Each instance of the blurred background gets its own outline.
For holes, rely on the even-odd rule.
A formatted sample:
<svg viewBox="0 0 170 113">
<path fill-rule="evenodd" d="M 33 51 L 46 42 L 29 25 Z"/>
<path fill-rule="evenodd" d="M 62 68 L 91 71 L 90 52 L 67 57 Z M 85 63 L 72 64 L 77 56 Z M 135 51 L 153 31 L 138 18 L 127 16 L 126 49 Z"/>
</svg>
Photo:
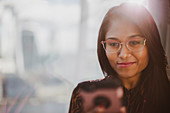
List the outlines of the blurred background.
<svg viewBox="0 0 170 113">
<path fill-rule="evenodd" d="M 98 79 L 103 77 L 97 58 L 97 49 L 96 51 L 98 33 L 101 22 L 108 9 L 127 1 L 136 2 L 146 7 L 152 14 L 159 28 L 162 43 L 168 57 L 168 62 L 170 62 L 170 4 L 169 0 L 0 0 L 0 113 L 68 113 L 68 109 L 73 88 L 81 81 Z M 167 69 L 169 76 L 170 74 L 170 70 Z"/>
</svg>

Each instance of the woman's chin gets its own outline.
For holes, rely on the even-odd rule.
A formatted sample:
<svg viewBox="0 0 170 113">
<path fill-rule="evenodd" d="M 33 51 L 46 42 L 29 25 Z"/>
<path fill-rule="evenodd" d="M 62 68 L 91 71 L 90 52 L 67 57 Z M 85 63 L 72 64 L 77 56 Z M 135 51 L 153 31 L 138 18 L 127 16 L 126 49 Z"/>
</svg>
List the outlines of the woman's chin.
<svg viewBox="0 0 170 113">
<path fill-rule="evenodd" d="M 127 72 L 123 72 L 125 73 L 118 73 L 119 77 L 122 79 L 129 79 L 137 76 L 138 74 Z"/>
</svg>

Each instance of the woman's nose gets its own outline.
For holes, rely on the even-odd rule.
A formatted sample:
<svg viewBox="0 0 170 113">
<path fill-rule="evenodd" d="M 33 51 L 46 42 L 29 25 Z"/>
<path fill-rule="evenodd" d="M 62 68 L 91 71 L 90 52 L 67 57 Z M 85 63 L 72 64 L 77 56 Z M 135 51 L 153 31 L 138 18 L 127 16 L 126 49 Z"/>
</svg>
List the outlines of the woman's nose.
<svg viewBox="0 0 170 113">
<path fill-rule="evenodd" d="M 120 59 L 125 59 L 131 56 L 131 52 L 130 51 L 125 45 L 126 44 L 122 44 L 122 45 L 118 53 L 118 57 L 122 58 Z"/>
</svg>

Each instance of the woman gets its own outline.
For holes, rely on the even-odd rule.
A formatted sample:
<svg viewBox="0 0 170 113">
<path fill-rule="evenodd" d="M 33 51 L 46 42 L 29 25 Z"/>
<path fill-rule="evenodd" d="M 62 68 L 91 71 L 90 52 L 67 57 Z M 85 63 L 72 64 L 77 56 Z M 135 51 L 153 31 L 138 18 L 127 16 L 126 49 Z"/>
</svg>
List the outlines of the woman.
<svg viewBox="0 0 170 113">
<path fill-rule="evenodd" d="M 170 86 L 166 70 L 167 64 L 167 60 L 163 48 L 161 44 L 160 37 L 156 24 L 149 12 L 142 6 L 135 4 L 126 3 L 119 6 L 111 8 L 107 13 L 103 21 L 99 32 L 98 41 L 98 57 L 102 71 L 107 76 L 102 80 L 111 79 L 117 79 L 121 82 L 123 89 L 124 93 L 123 100 L 126 107 L 126 113 L 170 113 Z M 82 84 L 88 84 L 92 82 L 80 83 L 74 90 L 71 101 L 69 113 L 76 113 L 81 112 L 82 108 L 81 100 L 79 94 L 79 89 Z M 99 81 L 93 81 L 94 83 Z"/>
</svg>

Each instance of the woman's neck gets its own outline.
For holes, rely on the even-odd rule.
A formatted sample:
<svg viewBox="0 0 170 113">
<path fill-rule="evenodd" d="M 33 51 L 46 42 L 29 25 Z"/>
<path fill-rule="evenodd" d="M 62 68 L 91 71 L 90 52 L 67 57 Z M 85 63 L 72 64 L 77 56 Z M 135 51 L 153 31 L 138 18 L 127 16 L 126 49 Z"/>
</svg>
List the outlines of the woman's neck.
<svg viewBox="0 0 170 113">
<path fill-rule="evenodd" d="M 137 75 L 130 78 L 120 78 L 122 81 L 125 88 L 129 90 L 135 87 L 136 87 L 137 83 L 138 83 L 140 76 L 140 72 L 139 74 L 135 74 Z"/>
</svg>

